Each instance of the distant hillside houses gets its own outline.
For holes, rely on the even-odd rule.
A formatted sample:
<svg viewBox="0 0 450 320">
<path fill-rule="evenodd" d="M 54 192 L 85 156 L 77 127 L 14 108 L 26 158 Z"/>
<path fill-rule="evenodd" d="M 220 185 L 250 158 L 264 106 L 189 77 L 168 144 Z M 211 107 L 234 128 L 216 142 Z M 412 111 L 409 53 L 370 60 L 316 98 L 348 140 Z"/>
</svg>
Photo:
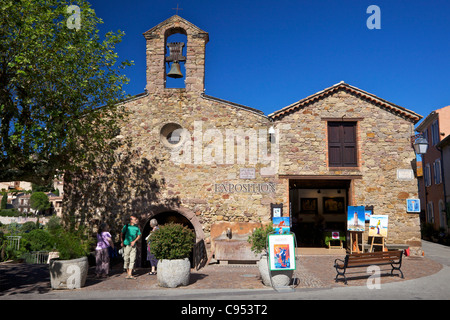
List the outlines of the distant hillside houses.
<svg viewBox="0 0 450 320">
<path fill-rule="evenodd" d="M 36 210 L 33 210 L 30 206 L 30 201 L 32 186 L 31 182 L 19 181 L 14 181 L 10 182 L 0 182 L 0 192 L 8 192 L 7 205 L 7 209 L 15 208 L 21 213 L 28 215 L 32 215 L 36 214 Z M 55 214 L 58 216 L 62 216 L 62 203 L 64 191 L 63 188 L 63 179 L 55 179 L 53 183 L 53 188 L 59 191 L 51 192 L 45 192 L 49 198 L 52 207 L 44 214 Z"/>
</svg>

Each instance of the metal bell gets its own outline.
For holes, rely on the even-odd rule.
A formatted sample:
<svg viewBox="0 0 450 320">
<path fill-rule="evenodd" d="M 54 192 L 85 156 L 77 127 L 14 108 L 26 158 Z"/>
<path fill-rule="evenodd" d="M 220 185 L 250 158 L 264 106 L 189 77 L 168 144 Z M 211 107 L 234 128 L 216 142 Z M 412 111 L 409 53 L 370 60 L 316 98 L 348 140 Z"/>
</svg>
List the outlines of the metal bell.
<svg viewBox="0 0 450 320">
<path fill-rule="evenodd" d="M 167 75 L 168 77 L 175 78 L 181 78 L 184 76 L 182 75 L 179 63 L 180 62 L 174 61 L 171 66 L 171 68 Z"/>
</svg>

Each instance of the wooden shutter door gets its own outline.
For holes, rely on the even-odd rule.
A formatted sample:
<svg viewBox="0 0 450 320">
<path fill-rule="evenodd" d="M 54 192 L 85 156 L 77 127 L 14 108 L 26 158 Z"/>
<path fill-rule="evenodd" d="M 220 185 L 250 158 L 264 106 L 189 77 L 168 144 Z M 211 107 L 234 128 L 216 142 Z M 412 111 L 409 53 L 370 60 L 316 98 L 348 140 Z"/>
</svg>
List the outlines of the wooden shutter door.
<svg viewBox="0 0 450 320">
<path fill-rule="evenodd" d="M 331 121 L 328 125 L 328 146 L 329 162 L 329 166 L 342 166 L 342 160 L 341 156 L 342 152 L 341 149 L 340 128 L 340 124 L 338 123 L 331 123 Z"/>
<path fill-rule="evenodd" d="M 328 122 L 328 143 L 329 165 L 331 167 L 352 167 L 357 166 L 356 145 L 356 122 Z"/>
<path fill-rule="evenodd" d="M 343 154 L 343 162 L 342 164 L 344 167 L 355 166 L 357 165 L 356 152 L 356 124 L 352 122 L 348 123 L 343 123 L 342 126 L 343 140 L 342 138 Z"/>
</svg>

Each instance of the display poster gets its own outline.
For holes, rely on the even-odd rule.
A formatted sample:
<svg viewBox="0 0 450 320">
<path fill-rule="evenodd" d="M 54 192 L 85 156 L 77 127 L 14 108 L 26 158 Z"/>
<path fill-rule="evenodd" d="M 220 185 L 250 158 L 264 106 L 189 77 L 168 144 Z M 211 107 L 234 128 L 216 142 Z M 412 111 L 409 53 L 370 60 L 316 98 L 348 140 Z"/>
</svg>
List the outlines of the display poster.
<svg viewBox="0 0 450 320">
<path fill-rule="evenodd" d="M 364 232 L 365 230 L 365 207 L 363 206 L 348 206 L 348 210 L 347 212 L 348 216 L 347 223 L 347 230 L 349 231 L 353 231 Z"/>
<path fill-rule="evenodd" d="M 420 213 L 420 199 L 407 199 L 407 212 L 418 213 Z"/>
<path fill-rule="evenodd" d="M 388 216 L 386 215 L 372 215 L 370 219 L 369 226 L 369 236 L 374 237 L 378 236 L 379 237 L 387 237 L 388 223 Z"/>
<path fill-rule="evenodd" d="M 289 234 L 290 232 L 290 218 L 288 217 L 278 217 L 274 216 L 272 221 L 273 223 L 273 229 L 276 234 Z"/>
<path fill-rule="evenodd" d="M 295 243 L 293 234 L 285 234 L 281 235 L 277 234 L 271 234 L 268 236 L 269 258 L 270 270 L 274 271 L 287 270 L 295 270 L 296 267 L 295 262 Z"/>
<path fill-rule="evenodd" d="M 365 206 L 365 222 L 369 222 L 370 220 L 370 216 L 373 215 L 373 206 Z"/>
</svg>

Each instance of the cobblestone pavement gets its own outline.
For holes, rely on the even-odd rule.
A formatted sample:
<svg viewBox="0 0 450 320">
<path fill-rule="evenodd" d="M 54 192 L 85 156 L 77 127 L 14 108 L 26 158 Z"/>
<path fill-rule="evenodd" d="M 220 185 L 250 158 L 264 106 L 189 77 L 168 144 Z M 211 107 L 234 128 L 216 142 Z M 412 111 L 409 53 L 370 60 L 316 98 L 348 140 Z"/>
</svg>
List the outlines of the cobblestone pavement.
<svg viewBox="0 0 450 320">
<path fill-rule="evenodd" d="M 268 288 L 263 285 L 259 277 L 259 272 L 256 265 L 227 265 L 211 264 L 199 270 L 192 269 L 189 286 L 177 288 L 180 289 L 263 289 Z M 15 294 L 38 293 L 46 293 L 51 291 L 48 266 L 44 265 L 35 265 L 4 263 L 0 265 L 0 296 L 8 296 L 12 298 Z M 308 256 L 297 256 L 297 268 L 294 274 L 299 281 L 295 284 L 297 288 L 321 288 L 346 287 L 341 280 L 338 284 L 334 281 L 336 273 L 333 264 L 336 258 L 342 259 L 343 255 L 324 255 Z M 136 269 L 136 280 L 126 279 L 120 264 L 114 266 L 109 277 L 105 279 L 96 279 L 94 275 L 94 267 L 90 268 L 86 284 L 82 291 L 129 290 L 174 290 L 158 287 L 156 275 L 148 275 L 148 269 Z M 402 267 L 405 279 L 395 276 L 390 276 L 390 266 L 381 267 L 381 284 L 385 283 L 406 281 L 434 274 L 442 269 L 442 265 L 425 257 L 404 257 Z M 369 275 L 364 268 L 354 269 L 348 273 L 349 278 L 348 286 L 365 286 Z"/>
</svg>

